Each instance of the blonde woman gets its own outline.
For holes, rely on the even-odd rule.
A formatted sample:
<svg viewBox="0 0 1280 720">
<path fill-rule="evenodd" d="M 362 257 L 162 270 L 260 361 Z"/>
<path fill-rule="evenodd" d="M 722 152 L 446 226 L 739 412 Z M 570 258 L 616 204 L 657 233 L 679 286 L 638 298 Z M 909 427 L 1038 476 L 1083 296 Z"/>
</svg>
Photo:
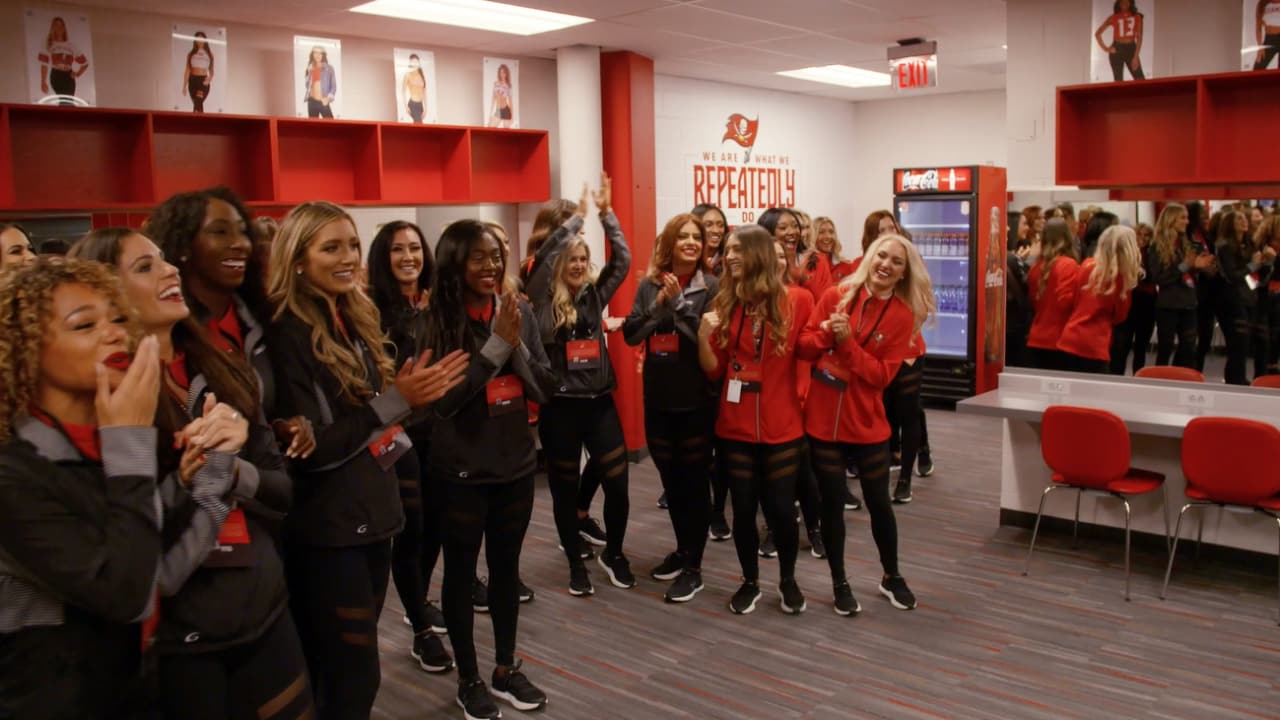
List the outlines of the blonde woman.
<svg viewBox="0 0 1280 720">
<path fill-rule="evenodd" d="M 579 510 L 580 459 L 584 448 L 595 461 L 604 492 L 605 548 L 597 558 L 614 586 L 626 589 L 637 584 L 622 549 L 629 512 L 628 489 L 628 459 L 620 422 L 611 393 L 617 383 L 605 343 L 604 312 L 629 271 L 631 255 L 611 205 L 611 180 L 602 172 L 600 187 L 593 197 L 610 246 L 609 263 L 597 274 L 592 268 L 588 246 L 579 233 L 588 211 L 589 198 L 586 187 L 572 215 L 540 245 L 526 291 L 534 306 L 542 341 L 558 383 L 551 401 L 541 408 L 538 428 L 546 458 L 557 528 L 570 568 L 569 594 L 580 597 L 595 593 L 582 556 Z"/>
<path fill-rule="evenodd" d="M 1095 254 L 1081 265 L 1076 276 L 1077 300 L 1056 347 L 1065 354 L 1066 370 L 1102 374 L 1109 371 L 1113 327 L 1126 320 L 1132 301 L 1132 291 L 1137 285 L 1141 273 L 1141 255 L 1134 230 L 1114 224 L 1103 232 L 1098 241 Z"/>
<path fill-rule="evenodd" d="M 1156 286 L 1145 270 L 1149 265 L 1154 229 L 1149 224 L 1141 223 L 1134 229 L 1141 266 L 1145 271 L 1139 274 L 1138 283 L 1134 288 L 1129 311 L 1124 321 L 1113 330 L 1113 342 L 1111 352 L 1111 373 L 1115 375 L 1125 375 L 1127 362 L 1132 351 L 1131 369 L 1134 374 L 1145 367 L 1150 340 L 1155 328 L 1155 305 L 1157 297 Z"/>
<path fill-rule="evenodd" d="M 290 596 L 319 700 L 319 717 L 366 717 L 371 711 L 380 681 L 377 624 L 389 578 L 392 538 L 402 530 L 403 514 L 394 464 L 411 446 L 400 425 L 413 410 L 425 408 L 458 383 L 467 357 L 456 351 L 429 368 L 430 352 L 406 362 L 397 372 L 387 354 L 377 308 L 357 286 L 362 247 L 352 219 L 342 208 L 326 202 L 309 202 L 296 207 L 285 217 L 272 250 L 268 297 L 276 309 L 267 342 L 274 367 L 279 411 L 284 417 L 303 416 L 314 426 L 317 447 L 311 456 L 296 458 L 292 466 L 296 488 L 293 508 L 286 522 Z"/>
<path fill-rule="evenodd" d="M 1198 251 L 1187 234 L 1189 215 L 1186 206 L 1171 202 L 1161 213 L 1156 224 L 1153 248 L 1149 255 L 1147 271 L 1158 288 L 1156 305 L 1157 351 L 1156 365 L 1167 365 L 1171 359 L 1175 366 L 1194 367 L 1197 338 L 1197 274 L 1213 267 L 1214 259 L 1212 254 Z"/>
</svg>

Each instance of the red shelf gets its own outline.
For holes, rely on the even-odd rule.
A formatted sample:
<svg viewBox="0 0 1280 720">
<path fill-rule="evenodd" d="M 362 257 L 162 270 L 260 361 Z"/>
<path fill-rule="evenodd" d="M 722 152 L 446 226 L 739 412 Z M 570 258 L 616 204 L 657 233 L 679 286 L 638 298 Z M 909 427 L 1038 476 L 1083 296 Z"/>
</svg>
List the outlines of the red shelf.
<svg viewBox="0 0 1280 720">
<path fill-rule="evenodd" d="M 153 126 L 156 175 L 154 197 L 162 199 L 179 192 L 218 185 L 226 185 L 247 201 L 266 200 L 274 197 L 271 158 L 271 135 L 270 120 L 265 118 L 233 118 L 191 114 L 158 113 L 153 116 Z"/>
<path fill-rule="evenodd" d="M 1280 130 L 1280 72 L 1251 72 L 1246 74 L 1205 78 L 1202 82 L 1201 104 L 1202 114 L 1202 140 L 1199 149 L 1201 171 L 1204 176 L 1222 178 L 1230 177 L 1249 182 L 1280 182 L 1280 146 L 1275 141 Z"/>
<path fill-rule="evenodd" d="M 470 144 L 467 129 L 456 127 L 437 127 L 417 125 L 395 125 L 385 124 L 380 127 L 382 147 L 382 198 L 389 202 L 419 202 L 419 198 L 430 198 L 427 203 L 465 203 L 471 198 L 471 169 Z"/>
<path fill-rule="evenodd" d="M 550 196 L 550 172 L 543 172 L 541 168 L 549 168 L 549 150 L 547 134 L 543 132 L 484 129 L 470 129 L 473 202 L 542 202 Z"/>
<path fill-rule="evenodd" d="M 150 142 L 150 115 L 139 113 L 31 106 L 23 107 L 9 107 L 10 177 L 14 206 L 26 209 L 87 208 L 145 203 L 153 199 L 152 150 Z"/>
<path fill-rule="evenodd" d="M 277 121 L 279 164 L 277 200 L 291 203 L 312 200 L 327 200 L 338 204 L 378 200 L 380 196 L 380 169 L 378 126 L 372 123 L 331 123 L 326 121 L 281 119 Z"/>
</svg>

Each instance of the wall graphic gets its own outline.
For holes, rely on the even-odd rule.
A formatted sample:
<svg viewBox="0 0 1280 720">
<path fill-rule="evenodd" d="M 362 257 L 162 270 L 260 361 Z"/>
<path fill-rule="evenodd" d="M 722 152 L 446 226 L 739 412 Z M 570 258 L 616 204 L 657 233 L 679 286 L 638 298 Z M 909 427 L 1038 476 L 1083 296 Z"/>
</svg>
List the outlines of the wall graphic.
<svg viewBox="0 0 1280 720">
<path fill-rule="evenodd" d="M 686 155 L 688 198 L 688 208 L 704 203 L 717 205 L 724 210 L 728 224 L 732 226 L 754 222 L 763 211 L 771 207 L 793 207 L 797 204 L 796 183 L 797 169 L 792 159 L 779 145 L 785 141 L 776 134 L 769 135 L 769 125 L 757 115 L 749 119 L 744 113 L 731 113 L 724 117 L 718 131 L 713 130 L 712 120 L 708 117 L 705 149 L 693 155 Z M 763 133 L 766 140 L 757 147 L 757 141 Z"/>
<path fill-rule="evenodd" d="M 80 12 L 65 9 L 27 8 L 24 13 L 29 98 L 32 103 L 43 104 L 96 106 L 95 78 L 96 60 L 93 56 L 89 18 Z"/>
<path fill-rule="evenodd" d="M 1243 7 L 1241 70 L 1259 70 L 1280 68 L 1280 0 L 1242 0 Z"/>
<path fill-rule="evenodd" d="M 434 55 L 431 51 L 399 48 L 395 48 L 393 52 L 397 106 L 397 120 L 401 122 L 420 124 L 438 122 L 437 84 L 436 80 Z"/>
<path fill-rule="evenodd" d="M 484 57 L 483 62 L 483 96 L 485 100 L 485 123 L 486 127 L 519 128 L 518 98 L 519 78 L 519 61 L 511 59 Z"/>
<path fill-rule="evenodd" d="M 171 35 L 171 49 L 173 77 L 170 83 L 172 109 L 182 111 L 219 113 L 224 111 L 228 58 L 225 28 L 201 25 L 173 23 Z"/>
<path fill-rule="evenodd" d="M 1155 0 L 1093 0 L 1093 34 L 1091 38 L 1091 82 L 1105 82 L 1139 80 L 1151 77 L 1152 58 L 1154 54 Z"/>
<path fill-rule="evenodd" d="M 341 64 L 341 41 L 334 39 L 300 36 L 294 36 L 294 76 L 297 80 L 296 110 L 299 117 L 322 118 L 342 117 L 340 88 Z"/>
</svg>

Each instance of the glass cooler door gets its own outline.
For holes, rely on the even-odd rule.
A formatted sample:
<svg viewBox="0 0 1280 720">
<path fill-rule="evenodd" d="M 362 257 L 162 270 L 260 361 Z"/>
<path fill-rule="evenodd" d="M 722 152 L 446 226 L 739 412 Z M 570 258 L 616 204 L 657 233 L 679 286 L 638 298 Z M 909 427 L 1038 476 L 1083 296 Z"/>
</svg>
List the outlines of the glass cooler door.
<svg viewBox="0 0 1280 720">
<path fill-rule="evenodd" d="M 937 307 L 937 325 L 926 325 L 922 331 L 927 347 L 927 355 L 964 359 L 970 358 L 971 245 L 972 214 L 970 198 L 914 198 L 898 199 L 897 214 L 900 225 L 911 234 L 918 250 L 923 257 L 932 281 Z"/>
</svg>

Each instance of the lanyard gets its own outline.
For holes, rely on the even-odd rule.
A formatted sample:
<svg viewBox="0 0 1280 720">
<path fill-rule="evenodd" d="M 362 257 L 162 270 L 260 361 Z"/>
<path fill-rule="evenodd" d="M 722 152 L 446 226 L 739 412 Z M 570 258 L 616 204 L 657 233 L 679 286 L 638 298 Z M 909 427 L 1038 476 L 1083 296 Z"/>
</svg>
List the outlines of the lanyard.
<svg viewBox="0 0 1280 720">
<path fill-rule="evenodd" d="M 740 343 L 741 336 L 748 314 L 745 306 L 742 311 L 735 338 L 731 357 L 733 361 L 732 365 L 735 371 L 741 371 L 742 367 L 737 360 L 737 354 Z M 755 360 L 757 363 L 761 362 L 763 346 L 765 325 L 762 321 L 758 338 L 753 329 L 753 335 L 755 342 Z"/>
<path fill-rule="evenodd" d="M 869 331 L 858 344 L 864 347 L 867 341 L 874 335 L 885 315 L 889 306 L 893 300 L 892 296 L 885 301 L 875 322 Z M 865 319 L 865 309 L 868 302 L 874 297 L 868 289 L 867 294 L 867 298 L 861 305 L 859 311 L 859 319 L 853 334 L 855 338 L 861 331 L 863 323 Z"/>
</svg>

